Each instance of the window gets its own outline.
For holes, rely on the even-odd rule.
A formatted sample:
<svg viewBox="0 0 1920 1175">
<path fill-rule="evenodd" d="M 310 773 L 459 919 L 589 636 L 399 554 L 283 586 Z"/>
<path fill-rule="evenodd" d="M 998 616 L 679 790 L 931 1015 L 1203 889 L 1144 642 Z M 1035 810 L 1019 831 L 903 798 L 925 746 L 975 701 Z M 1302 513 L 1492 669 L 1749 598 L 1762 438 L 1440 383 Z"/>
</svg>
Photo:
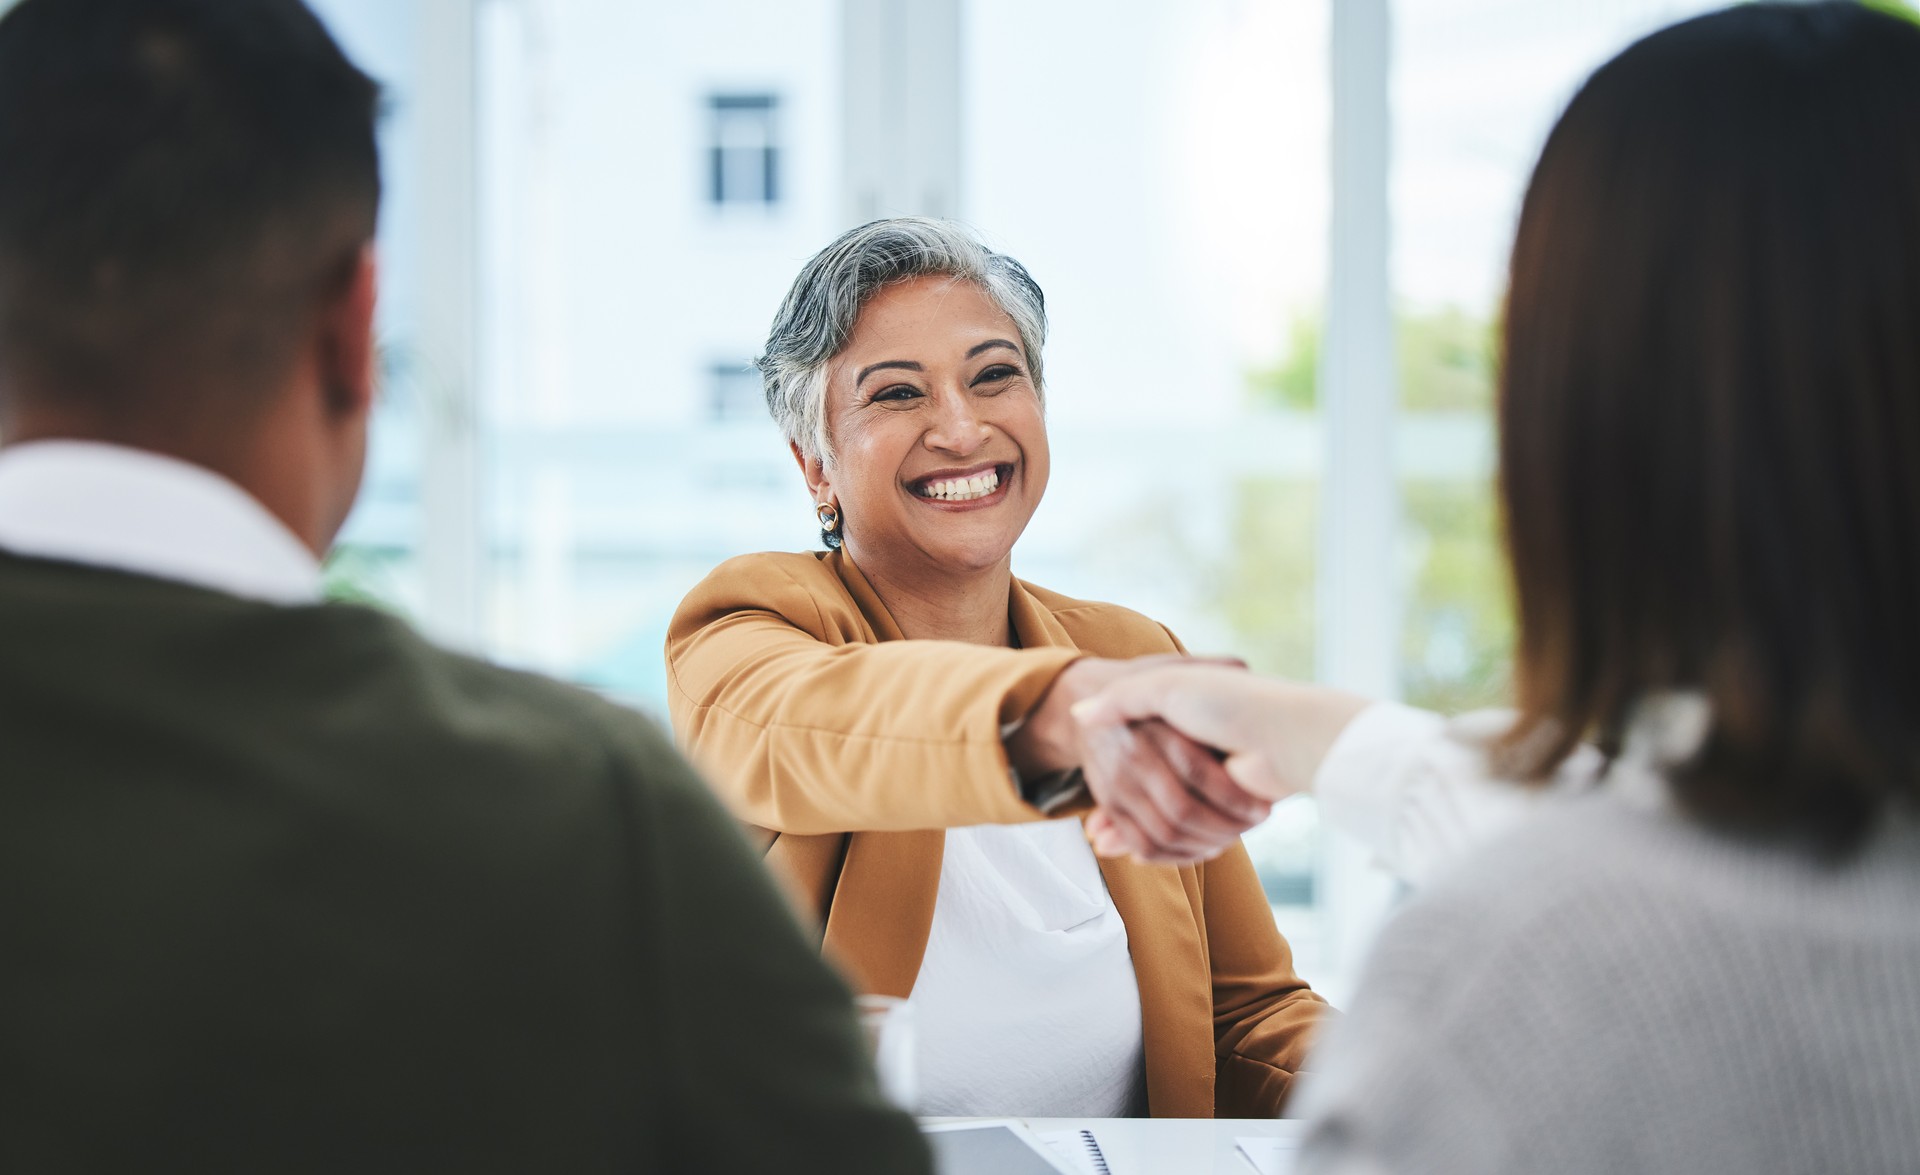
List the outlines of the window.
<svg viewBox="0 0 1920 1175">
<path fill-rule="evenodd" d="M 745 205 L 773 206 L 780 201 L 779 150 L 777 134 L 778 97 L 771 94 L 718 94 L 709 99 L 710 136 L 709 197 L 714 206 Z"/>
<path fill-rule="evenodd" d="M 1718 0 L 1140 0 L 1123 20 L 1088 20 L 1089 5 L 1001 0 L 780 0 L 680 6 L 665 36 L 659 6 L 596 0 L 427 5 L 417 0 L 318 0 L 358 52 L 405 97 L 389 124 L 388 295 L 381 305 L 392 379 L 363 500 L 333 572 L 348 587 L 394 600 L 442 633 L 464 590 L 478 601 L 471 643 L 491 655 L 561 674 L 659 711 L 667 690 L 660 649 L 681 597 L 719 562 L 747 551 L 818 549 L 812 504 L 750 368 L 722 344 L 760 337 L 801 261 L 858 219 L 881 210 L 957 213 L 1030 268 L 1046 291 L 1054 328 L 1046 359 L 1053 482 L 1015 556 L 1018 575 L 1068 595 L 1118 602 L 1167 623 L 1194 650 L 1237 653 L 1267 672 L 1310 678 L 1355 661 L 1380 667 L 1376 689 L 1444 710 L 1501 702 L 1511 626 L 1492 490 L 1494 341 L 1515 206 L 1547 125 L 1586 73 L 1637 35 Z M 1351 846 L 1322 832 L 1313 799 L 1294 797 L 1246 842 L 1303 974 L 1339 1002 L 1373 917 Z M 476 238 L 479 390 L 448 384 L 444 357 L 420 341 L 466 283 L 445 245 Z M 850 10 L 884 32 L 876 13 L 913 16 L 917 91 L 860 73 L 845 48 Z M 481 233 L 445 224 L 447 142 L 478 130 Z M 475 110 L 425 97 L 469 88 L 463 73 L 413 77 L 468 12 L 479 23 Z M 1356 152 L 1381 164 L 1355 190 L 1382 203 L 1335 225 L 1335 145 L 1349 184 Z M 477 434 L 475 466 L 420 461 L 424 441 L 467 420 Z M 1356 345 L 1350 292 L 1358 275 L 1380 285 L 1381 314 Z M 447 543 L 435 496 L 477 513 L 476 534 Z M 609 144 L 676 141 L 677 171 Z M 709 210 L 759 222 L 751 233 L 688 231 Z M 1377 84 L 1337 117 L 1331 94 L 1359 72 Z M 1384 418 L 1352 412 L 1355 386 L 1380 392 Z M 1380 364 L 1353 379 L 1356 352 Z M 428 557 L 436 537 L 458 558 Z"/>
<path fill-rule="evenodd" d="M 743 420 L 758 420 L 766 416 L 764 385 L 759 372 L 752 364 L 738 361 L 714 362 L 709 369 L 709 406 L 711 419 L 718 422 L 731 422 Z"/>
<path fill-rule="evenodd" d="M 1495 440 L 1492 417 L 1499 308 L 1519 202 L 1545 135 L 1567 100 L 1589 72 L 1640 35 L 1718 4 L 1710 0 L 1609 0 L 1589 5 L 1540 5 L 1530 0 L 1395 0 L 1393 282 L 1399 419 L 1397 469 L 1403 612 L 1398 651 L 1400 685 L 1408 702 L 1448 712 L 1506 703 L 1512 623 L 1494 494 Z"/>
</svg>

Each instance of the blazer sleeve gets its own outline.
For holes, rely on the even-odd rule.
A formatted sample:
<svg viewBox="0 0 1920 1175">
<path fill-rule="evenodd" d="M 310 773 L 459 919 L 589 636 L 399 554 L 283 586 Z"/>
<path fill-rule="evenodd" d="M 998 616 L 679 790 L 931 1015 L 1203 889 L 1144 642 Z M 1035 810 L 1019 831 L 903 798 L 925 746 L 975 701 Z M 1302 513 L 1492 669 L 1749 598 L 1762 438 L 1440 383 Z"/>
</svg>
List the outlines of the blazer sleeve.
<svg viewBox="0 0 1920 1175">
<path fill-rule="evenodd" d="M 929 640 L 868 643 L 851 612 L 774 565 L 762 563 L 745 570 L 726 564 L 684 600 L 670 628 L 667 646 L 669 704 L 676 735 L 738 817 L 762 828 L 793 834 L 930 829 L 1042 819 L 1042 814 L 1019 798 L 1006 756 L 1000 729 L 1036 706 L 1063 667 L 1083 654 L 1059 647 L 1015 650 Z"/>
<path fill-rule="evenodd" d="M 1316 1032 L 1332 1010 L 1295 972 L 1289 946 L 1279 933 L 1246 849 L 1236 844 L 1228 853 L 1199 867 L 1213 988 L 1216 1053 L 1216 1117 L 1278 1117 L 1295 1077 L 1301 1071 Z"/>
</svg>

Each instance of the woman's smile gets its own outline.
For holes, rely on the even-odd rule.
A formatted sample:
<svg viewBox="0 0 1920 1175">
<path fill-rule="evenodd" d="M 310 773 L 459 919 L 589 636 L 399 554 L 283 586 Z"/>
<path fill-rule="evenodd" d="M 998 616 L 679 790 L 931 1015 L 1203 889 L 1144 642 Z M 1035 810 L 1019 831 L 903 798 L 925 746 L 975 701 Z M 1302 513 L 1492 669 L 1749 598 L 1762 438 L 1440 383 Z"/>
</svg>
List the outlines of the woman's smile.
<svg viewBox="0 0 1920 1175">
<path fill-rule="evenodd" d="M 980 464 L 966 469 L 936 471 L 909 482 L 907 486 L 909 493 L 928 506 L 947 511 L 963 511 L 991 507 L 1005 500 L 1013 484 L 1017 462 Z"/>
</svg>

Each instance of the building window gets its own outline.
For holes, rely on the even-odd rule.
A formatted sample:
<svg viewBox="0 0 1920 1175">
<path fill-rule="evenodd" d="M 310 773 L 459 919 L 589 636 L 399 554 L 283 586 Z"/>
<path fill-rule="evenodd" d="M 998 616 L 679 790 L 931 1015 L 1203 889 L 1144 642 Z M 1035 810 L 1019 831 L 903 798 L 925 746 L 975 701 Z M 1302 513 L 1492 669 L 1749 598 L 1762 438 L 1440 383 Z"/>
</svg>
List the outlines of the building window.
<svg viewBox="0 0 1920 1175">
<path fill-rule="evenodd" d="M 749 363 L 733 362 L 714 362 L 709 369 L 709 398 L 710 418 L 716 421 L 727 422 L 760 418 L 766 413 L 763 383 L 759 371 Z"/>
<path fill-rule="evenodd" d="M 777 126 L 779 99 L 775 94 L 716 94 L 709 98 L 710 141 L 708 186 L 710 203 L 718 206 L 739 205 L 773 206 L 780 200 L 779 153 Z"/>
</svg>

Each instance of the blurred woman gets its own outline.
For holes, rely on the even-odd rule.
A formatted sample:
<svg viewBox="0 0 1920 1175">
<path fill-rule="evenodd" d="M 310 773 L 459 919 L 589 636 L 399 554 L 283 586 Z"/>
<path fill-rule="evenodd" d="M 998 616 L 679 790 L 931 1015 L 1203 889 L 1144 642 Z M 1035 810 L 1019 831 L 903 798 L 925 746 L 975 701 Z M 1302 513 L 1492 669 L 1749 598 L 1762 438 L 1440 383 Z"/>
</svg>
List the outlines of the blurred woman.
<svg viewBox="0 0 1920 1175">
<path fill-rule="evenodd" d="M 1501 488 L 1520 622 L 1517 723 L 1491 742 L 1443 730 L 1436 719 L 1307 687 L 1181 667 L 1128 678 L 1080 711 L 1090 728 L 1154 716 L 1231 753 L 1229 772 L 1269 797 L 1370 769 L 1381 779 L 1376 839 L 1392 841 L 1409 806 L 1392 796 L 1489 794 L 1488 774 L 1583 785 L 1420 893 L 1383 933 L 1348 1020 L 1330 1037 L 1303 1105 L 1317 1120 L 1300 1170 L 1308 1172 L 1916 1172 L 1920 1157 L 1920 27 L 1854 3 L 1746 5 L 1674 26 L 1629 48 L 1586 83 L 1550 136 L 1525 199 L 1513 258 L 1501 400 Z"/>
<path fill-rule="evenodd" d="M 822 923 L 824 946 L 866 992 L 910 998 L 919 1039 L 921 1112 L 948 1115 L 1113 1116 L 1277 1115 L 1325 1005 L 1298 977 L 1238 834 L 1267 810 L 1234 787 L 1210 756 L 1162 728 L 1120 733 L 1130 774 L 1149 796 L 1132 809 L 1172 860 L 1232 847 L 1209 862 L 1181 867 L 1095 860 L 1078 818 L 1042 819 L 1079 795 L 1077 771 L 1093 754 L 1067 715 L 1072 703 L 1131 667 L 1111 660 L 1183 651 L 1164 626 L 1118 606 L 1070 599 L 1011 576 L 1011 552 L 1048 486 L 1049 454 L 1042 399 L 1043 295 L 1026 270 L 949 223 L 914 219 L 877 222 L 849 232 L 805 265 L 777 316 L 761 363 L 770 403 L 817 505 L 825 552 L 752 555 L 725 563 L 682 602 L 667 644 L 672 719 L 680 738 L 767 847 L 767 861 Z"/>
</svg>

